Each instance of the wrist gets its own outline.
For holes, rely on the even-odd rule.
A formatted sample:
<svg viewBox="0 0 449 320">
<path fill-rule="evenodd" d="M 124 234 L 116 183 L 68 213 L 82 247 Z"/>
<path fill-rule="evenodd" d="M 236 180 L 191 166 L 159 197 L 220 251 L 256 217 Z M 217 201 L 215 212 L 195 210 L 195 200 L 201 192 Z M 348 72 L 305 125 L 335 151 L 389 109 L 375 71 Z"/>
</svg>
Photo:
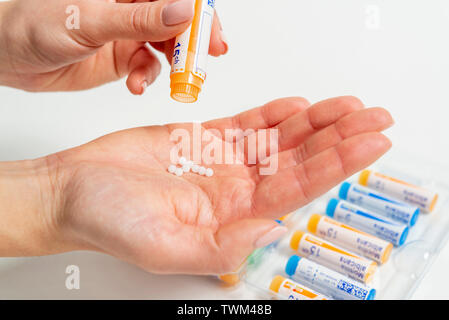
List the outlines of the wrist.
<svg viewBox="0 0 449 320">
<path fill-rule="evenodd" d="M 60 185 L 56 175 L 57 169 L 49 163 L 48 158 L 39 158 L 41 159 L 12 162 L 6 162 L 0 163 L 0 256 L 30 256 L 52 254 L 72 250 L 71 242 L 65 236 L 60 223 L 62 197 Z"/>
</svg>

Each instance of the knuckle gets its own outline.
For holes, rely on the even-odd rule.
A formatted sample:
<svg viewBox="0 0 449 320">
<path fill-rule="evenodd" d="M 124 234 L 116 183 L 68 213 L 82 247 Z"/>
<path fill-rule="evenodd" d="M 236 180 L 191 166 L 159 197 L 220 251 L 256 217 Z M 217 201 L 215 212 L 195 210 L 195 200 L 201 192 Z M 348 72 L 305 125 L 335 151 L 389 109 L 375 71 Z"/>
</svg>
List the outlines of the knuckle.
<svg viewBox="0 0 449 320">
<path fill-rule="evenodd" d="M 141 33 L 148 31 L 149 27 L 152 23 L 154 21 L 155 13 L 153 9 L 153 6 L 146 3 L 137 3 L 131 11 L 129 18 L 130 19 L 129 24 L 134 32 Z"/>
</svg>

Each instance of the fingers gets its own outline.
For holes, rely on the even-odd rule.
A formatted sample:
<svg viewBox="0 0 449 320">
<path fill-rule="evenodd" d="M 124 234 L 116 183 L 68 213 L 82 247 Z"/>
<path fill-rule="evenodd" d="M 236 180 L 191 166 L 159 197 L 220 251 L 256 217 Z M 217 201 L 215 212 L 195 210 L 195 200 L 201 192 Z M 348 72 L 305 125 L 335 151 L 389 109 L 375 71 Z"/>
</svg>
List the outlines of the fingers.
<svg viewBox="0 0 449 320">
<path fill-rule="evenodd" d="M 279 130 L 279 147 L 280 151 L 292 148 L 304 142 L 309 136 L 330 125 L 346 115 L 363 108 L 363 104 L 358 98 L 348 96 L 335 98 L 322 101 L 315 104 L 303 112 L 289 118 L 277 126 Z"/>
<path fill-rule="evenodd" d="M 286 227 L 281 226 L 272 220 L 258 219 L 247 219 L 241 220 L 234 223 L 221 227 L 215 236 L 215 240 L 219 248 L 218 255 L 216 258 L 217 264 L 216 274 L 221 274 L 235 271 L 242 263 L 255 249 L 266 246 L 282 237 L 287 231 Z"/>
<path fill-rule="evenodd" d="M 209 54 L 216 57 L 226 54 L 228 50 L 228 43 L 222 29 L 221 23 L 218 17 L 217 13 L 215 13 L 212 28 L 209 49 Z M 175 39 L 171 39 L 164 42 L 151 42 L 151 46 L 157 50 L 165 54 L 168 62 L 171 63 L 172 58 L 174 49 Z"/>
<path fill-rule="evenodd" d="M 272 127 L 293 116 L 308 108 L 309 104 L 307 100 L 297 97 L 292 97 L 290 98 L 284 98 L 273 101 L 263 106 L 249 110 L 234 116 L 210 121 L 203 124 L 203 127 L 207 129 L 216 129 L 220 131 L 223 136 L 225 136 L 225 129 L 240 129 L 244 131 L 248 129 L 263 129 Z"/>
<path fill-rule="evenodd" d="M 322 101 L 315 104 L 301 112 L 289 117 L 274 127 L 277 131 L 277 139 L 258 146 L 261 149 L 256 157 L 252 157 L 246 160 L 248 165 L 260 163 L 268 158 L 272 155 L 295 147 L 304 143 L 308 138 L 346 115 L 363 108 L 363 104 L 359 99 L 350 96 L 334 98 Z M 254 141 L 258 140 L 259 133 L 254 133 L 246 138 L 245 149 L 248 144 L 254 145 Z"/>
<path fill-rule="evenodd" d="M 79 31 L 84 38 L 91 45 L 100 45 L 113 40 L 125 39 L 143 41 L 164 41 L 173 38 L 184 31 L 192 21 L 194 13 L 194 0 L 162 0 L 153 2 L 127 3 L 114 3 L 106 2 L 88 1 L 85 5 L 90 6 L 81 12 L 86 12 L 86 18 L 83 19 L 84 15 L 81 15 L 81 23 L 83 26 Z"/>
<path fill-rule="evenodd" d="M 335 146 L 317 154 L 297 166 L 280 170 L 276 174 L 266 177 L 259 182 L 253 196 L 254 210 L 254 215 L 261 217 L 276 217 L 299 208 L 329 190 L 340 182 L 374 162 L 391 147 L 391 142 L 383 135 L 376 132 L 357 135 L 346 139 Z"/>
<path fill-rule="evenodd" d="M 372 108 L 368 109 L 363 109 L 349 114 L 341 118 L 334 123 L 309 137 L 305 142 L 294 148 L 284 151 L 271 157 L 278 157 L 279 168 L 285 168 L 295 166 L 321 152 L 342 142 L 343 140 L 356 135 L 369 132 L 379 132 L 384 130 L 391 126 L 394 122 L 389 112 L 381 108 Z"/>
<path fill-rule="evenodd" d="M 207 274 L 222 274 L 235 271 L 254 250 L 267 245 L 275 241 L 287 232 L 287 228 L 281 226 L 273 220 L 265 219 L 243 219 L 223 226 L 218 229 L 188 225 L 177 226 L 172 237 L 163 237 L 161 244 L 149 244 L 151 250 L 160 250 L 157 248 L 174 248 L 162 254 L 164 258 L 160 259 L 142 253 L 148 252 L 148 244 L 143 245 L 136 249 L 136 254 L 139 258 L 135 263 L 148 270 L 164 274 L 168 273 Z"/>
<path fill-rule="evenodd" d="M 129 62 L 129 68 L 130 72 L 126 83 L 128 88 L 130 92 L 136 95 L 140 95 L 144 93 L 146 87 L 152 84 L 158 76 L 161 70 L 161 65 L 157 57 L 149 50 L 146 47 L 142 46 L 131 58 Z"/>
<path fill-rule="evenodd" d="M 223 55 L 227 53 L 229 48 L 228 42 L 226 36 L 224 35 L 222 25 L 218 16 L 217 12 L 215 12 L 212 28 L 212 30 L 209 49 L 209 54 L 216 57 Z"/>
<path fill-rule="evenodd" d="M 149 42 L 152 47 L 160 52 L 164 54 L 169 64 L 171 65 L 174 52 L 175 41 L 175 37 L 166 41 L 160 42 Z"/>
</svg>

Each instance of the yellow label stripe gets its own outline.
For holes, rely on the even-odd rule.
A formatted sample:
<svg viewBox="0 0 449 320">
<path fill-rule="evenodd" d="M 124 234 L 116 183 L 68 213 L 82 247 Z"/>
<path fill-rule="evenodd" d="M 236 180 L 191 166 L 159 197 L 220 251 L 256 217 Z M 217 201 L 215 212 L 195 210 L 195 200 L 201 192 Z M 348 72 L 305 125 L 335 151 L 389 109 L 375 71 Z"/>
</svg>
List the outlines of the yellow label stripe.
<svg viewBox="0 0 449 320">
<path fill-rule="evenodd" d="M 416 186 L 400 180 L 384 175 L 380 173 L 373 173 L 377 176 L 384 179 L 400 184 L 404 185 L 417 189 L 422 189 Z"/>
<path fill-rule="evenodd" d="M 310 242 L 323 248 L 342 254 L 358 259 L 360 259 L 360 257 L 351 254 L 345 251 L 328 244 L 328 243 L 323 242 L 310 237 L 311 236 L 306 236 L 305 240 Z"/>
<path fill-rule="evenodd" d="M 283 287 L 287 289 L 297 293 L 306 297 L 312 299 L 316 298 L 318 295 L 303 288 L 287 280 L 283 285 Z"/>
<path fill-rule="evenodd" d="M 354 232 L 371 238 L 376 239 L 375 237 L 369 234 L 359 230 L 346 225 L 335 221 L 326 217 L 324 217 L 326 222 L 327 222 L 334 225 Z"/>
</svg>

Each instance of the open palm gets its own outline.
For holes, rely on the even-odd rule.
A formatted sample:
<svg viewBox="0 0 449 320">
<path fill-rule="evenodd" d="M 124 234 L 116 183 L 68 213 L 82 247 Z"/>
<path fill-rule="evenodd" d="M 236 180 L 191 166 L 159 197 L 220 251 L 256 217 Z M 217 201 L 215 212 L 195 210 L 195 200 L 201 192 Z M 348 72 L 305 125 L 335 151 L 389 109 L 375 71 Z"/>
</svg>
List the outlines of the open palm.
<svg viewBox="0 0 449 320">
<path fill-rule="evenodd" d="M 170 152 L 176 144 L 169 136 L 176 129 L 192 130 L 192 124 L 178 124 L 137 128 L 111 134 L 79 147 L 50 156 L 47 161 L 58 169 L 57 181 L 62 191 L 62 206 L 57 219 L 63 227 L 65 237 L 81 248 L 101 251 L 138 265 L 151 272 L 209 274 L 223 273 L 232 270 L 258 246 L 266 244 L 267 234 L 279 228 L 273 220 L 306 204 L 352 174 L 369 165 L 389 149 L 390 141 L 379 132 L 393 124 L 390 115 L 382 108 L 364 109 L 360 101 L 352 97 L 341 97 L 320 102 L 311 106 L 302 98 L 281 99 L 233 117 L 202 123 L 202 131 L 222 132 L 226 129 L 236 128 L 257 130 L 275 128 L 279 130 L 279 153 L 268 156 L 277 157 L 279 168 L 274 175 L 260 175 L 259 164 L 222 164 L 210 165 L 216 172 L 211 178 L 188 172 L 181 177 L 168 173 L 167 169 L 170 164 Z"/>
</svg>

